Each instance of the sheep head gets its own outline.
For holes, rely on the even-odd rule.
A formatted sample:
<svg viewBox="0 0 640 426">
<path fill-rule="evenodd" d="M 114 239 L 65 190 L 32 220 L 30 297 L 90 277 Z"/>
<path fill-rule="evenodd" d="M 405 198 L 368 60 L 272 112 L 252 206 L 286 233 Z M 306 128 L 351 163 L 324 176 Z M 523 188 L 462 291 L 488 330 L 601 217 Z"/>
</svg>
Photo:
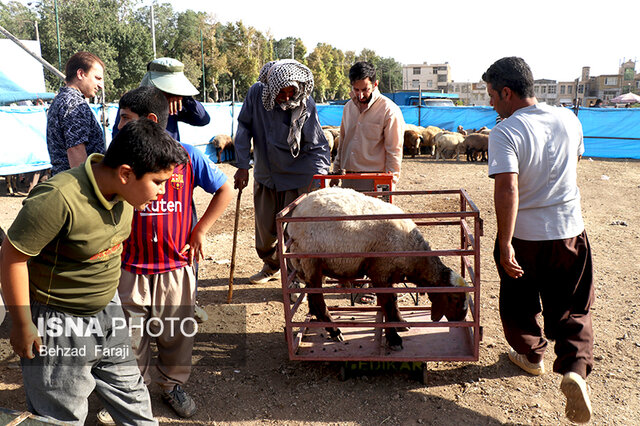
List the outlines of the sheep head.
<svg viewBox="0 0 640 426">
<path fill-rule="evenodd" d="M 460 292 L 456 293 L 427 293 L 432 304 L 431 309 L 431 317 L 432 321 L 439 321 L 444 316 L 450 321 L 462 321 L 466 317 L 468 309 L 468 294 L 465 292 Z M 449 274 L 449 282 L 451 287 L 468 287 L 468 285 L 462 277 L 447 267 Z"/>
</svg>

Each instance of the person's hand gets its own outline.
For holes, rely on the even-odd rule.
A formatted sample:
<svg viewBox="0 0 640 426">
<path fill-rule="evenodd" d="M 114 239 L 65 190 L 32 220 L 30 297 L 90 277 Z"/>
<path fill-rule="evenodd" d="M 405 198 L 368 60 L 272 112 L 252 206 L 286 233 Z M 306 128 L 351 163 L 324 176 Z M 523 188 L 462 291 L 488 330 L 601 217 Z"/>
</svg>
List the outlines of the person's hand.
<svg viewBox="0 0 640 426">
<path fill-rule="evenodd" d="M 399 180 L 399 172 L 394 172 L 392 175 L 392 182 L 394 186 L 397 185 L 397 184 Z"/>
<path fill-rule="evenodd" d="M 10 343 L 15 353 L 22 358 L 32 359 L 36 356 L 33 350 L 35 344 L 36 353 L 39 353 L 42 342 L 41 338 L 38 336 L 38 332 L 36 327 L 32 321 L 30 321 L 22 326 L 16 325 L 12 327 L 10 335 Z"/>
<path fill-rule="evenodd" d="M 503 268 L 508 275 L 513 278 L 520 278 L 524 273 L 523 269 L 518 263 L 515 257 L 515 251 L 512 245 L 508 244 L 507 246 L 500 248 L 500 263 Z"/>
<path fill-rule="evenodd" d="M 188 252 L 188 263 L 191 267 L 193 265 L 194 261 L 197 262 L 204 259 L 203 243 L 206 236 L 201 232 L 200 232 L 198 227 L 196 226 L 193 230 L 190 236 L 189 243 L 190 244 L 186 244 L 180 252 L 180 254 L 184 254 Z"/>
<path fill-rule="evenodd" d="M 165 94 L 167 99 L 169 103 L 169 115 L 174 115 L 178 114 L 178 112 L 182 110 L 182 96 L 167 94 Z"/>
<path fill-rule="evenodd" d="M 342 169 L 336 169 L 331 171 L 327 174 L 332 175 L 344 175 L 346 174 L 346 170 Z M 340 179 L 331 179 L 329 183 L 330 188 L 331 187 L 338 186 L 340 185 Z"/>
<path fill-rule="evenodd" d="M 234 188 L 242 190 L 243 189 L 248 185 L 249 175 L 248 169 L 240 169 L 242 168 L 238 169 L 234 176 Z"/>
</svg>

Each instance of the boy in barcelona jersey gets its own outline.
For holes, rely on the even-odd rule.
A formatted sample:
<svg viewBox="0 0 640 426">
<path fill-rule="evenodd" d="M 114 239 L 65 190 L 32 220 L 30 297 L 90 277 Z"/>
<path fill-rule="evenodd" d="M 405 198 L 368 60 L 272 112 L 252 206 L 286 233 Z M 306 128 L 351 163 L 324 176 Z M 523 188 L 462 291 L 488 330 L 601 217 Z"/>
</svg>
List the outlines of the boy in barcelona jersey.
<svg viewBox="0 0 640 426">
<path fill-rule="evenodd" d="M 196 413 L 195 402 L 182 388 L 190 376 L 195 322 L 182 321 L 194 317 L 196 282 L 193 264 L 203 257 L 203 246 L 206 234 L 231 200 L 233 190 L 225 175 L 198 150 L 189 144 L 180 143 L 190 161 L 175 167 L 168 181 L 166 192 L 144 208 L 134 212 L 131 236 L 123 243 L 122 272 L 118 289 L 125 314 L 132 326 L 132 346 L 146 384 L 151 384 L 151 342 L 155 340 L 158 350 L 156 382 L 161 387 L 163 400 L 181 417 L 190 417 Z M 164 129 L 169 113 L 169 103 L 161 90 L 151 86 L 142 86 L 125 94 L 120 101 L 119 127 L 142 117 L 157 121 Z M 193 192 L 196 185 L 213 195 L 205 212 L 197 223 L 193 225 Z M 169 326 L 159 331 L 159 324 L 178 318 L 180 324 L 193 326 L 181 329 Z"/>
</svg>

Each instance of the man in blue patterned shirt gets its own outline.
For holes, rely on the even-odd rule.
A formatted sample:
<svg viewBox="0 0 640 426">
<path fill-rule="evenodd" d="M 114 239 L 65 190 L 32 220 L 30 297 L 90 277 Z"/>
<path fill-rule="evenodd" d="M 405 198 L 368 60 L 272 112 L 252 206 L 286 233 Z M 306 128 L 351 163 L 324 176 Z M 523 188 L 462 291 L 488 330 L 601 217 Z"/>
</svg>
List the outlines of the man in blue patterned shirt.
<svg viewBox="0 0 640 426">
<path fill-rule="evenodd" d="M 88 156 L 93 153 L 105 153 L 104 133 L 85 99 L 94 97 L 103 86 L 104 64 L 102 60 L 92 53 L 82 51 L 75 54 L 67 61 L 65 69 L 66 79 L 66 86 L 61 88 L 48 111 L 47 128 L 47 144 L 52 166 L 52 175 L 84 163 Z"/>
</svg>

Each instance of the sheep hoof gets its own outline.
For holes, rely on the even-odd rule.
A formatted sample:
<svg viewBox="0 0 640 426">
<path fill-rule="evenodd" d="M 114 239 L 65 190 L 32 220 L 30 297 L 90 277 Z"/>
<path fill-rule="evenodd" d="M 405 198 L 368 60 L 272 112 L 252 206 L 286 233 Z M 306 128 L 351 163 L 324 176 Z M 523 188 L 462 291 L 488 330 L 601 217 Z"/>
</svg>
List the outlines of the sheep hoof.
<svg viewBox="0 0 640 426">
<path fill-rule="evenodd" d="M 393 345 L 389 344 L 389 349 L 391 349 L 393 351 L 399 351 L 403 349 L 403 348 L 402 344 L 398 345 Z"/>
<path fill-rule="evenodd" d="M 399 351 L 403 349 L 402 340 L 402 338 L 396 333 L 395 335 L 387 336 L 387 344 L 389 348 L 393 351 Z"/>
<path fill-rule="evenodd" d="M 338 329 L 334 329 L 336 330 L 330 330 L 329 333 L 332 340 L 336 342 L 342 342 L 345 340 L 344 339 L 340 330 Z"/>
</svg>

